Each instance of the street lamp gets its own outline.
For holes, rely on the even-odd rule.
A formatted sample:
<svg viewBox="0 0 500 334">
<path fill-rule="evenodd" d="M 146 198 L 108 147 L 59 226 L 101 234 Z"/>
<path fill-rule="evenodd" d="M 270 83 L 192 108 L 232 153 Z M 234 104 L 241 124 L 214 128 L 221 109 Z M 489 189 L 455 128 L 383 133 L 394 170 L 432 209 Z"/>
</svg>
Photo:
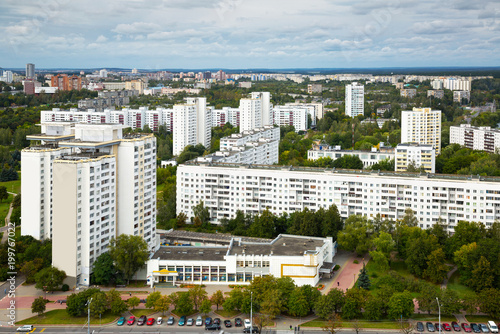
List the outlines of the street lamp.
<svg viewBox="0 0 500 334">
<path fill-rule="evenodd" d="M 253 291 L 251 291 L 251 305 L 250 316 L 250 320 L 251 324 L 249 333 L 252 333 L 253 331 L 253 312 L 252 314 L 253 306 Z"/>
<path fill-rule="evenodd" d="M 92 301 L 92 297 L 87 303 L 86 306 L 88 306 L 88 334 L 90 334 L 90 305 Z"/>
<path fill-rule="evenodd" d="M 438 308 L 438 314 L 439 330 L 439 334 L 441 334 L 441 321 L 440 308 L 440 304 L 438 298 L 439 297 L 436 297 Z"/>
</svg>

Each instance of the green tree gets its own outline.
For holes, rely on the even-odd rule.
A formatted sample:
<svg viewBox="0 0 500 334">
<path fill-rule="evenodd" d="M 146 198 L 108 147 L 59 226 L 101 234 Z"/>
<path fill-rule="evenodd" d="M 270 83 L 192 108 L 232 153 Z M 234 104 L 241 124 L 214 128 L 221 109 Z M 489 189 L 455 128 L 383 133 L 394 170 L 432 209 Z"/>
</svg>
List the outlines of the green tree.
<svg viewBox="0 0 500 334">
<path fill-rule="evenodd" d="M 106 294 L 103 292 L 98 292 L 94 294 L 93 294 L 91 298 L 92 298 L 92 302 L 90 304 L 90 312 L 93 317 L 97 317 L 100 315 L 105 313 L 108 309 L 108 300 Z"/>
<path fill-rule="evenodd" d="M 55 291 L 58 287 L 62 285 L 63 282 L 66 277 L 66 273 L 60 270 L 55 267 L 51 266 L 43 269 L 35 275 L 35 279 L 36 285 L 34 286 L 38 289 L 42 289 L 46 291 Z"/>
<path fill-rule="evenodd" d="M 175 309 L 177 314 L 182 315 L 187 315 L 193 312 L 193 303 L 191 298 L 190 297 L 189 293 L 179 293 L 174 305 L 175 305 Z"/>
<path fill-rule="evenodd" d="M 9 194 L 8 196 L 7 188 L 4 186 L 0 186 L 0 202 L 3 202 L 3 200 L 8 199 Z"/>
<path fill-rule="evenodd" d="M 295 317 L 305 317 L 309 312 L 308 302 L 307 297 L 303 290 L 297 287 L 290 295 L 289 301 L 287 306 L 289 314 Z"/>
<path fill-rule="evenodd" d="M 383 252 L 375 250 L 376 251 L 371 251 L 369 252 L 370 256 L 378 269 L 382 272 L 389 270 L 389 263 L 388 258 Z"/>
<path fill-rule="evenodd" d="M 381 307 L 380 306 L 383 302 L 380 298 L 379 296 L 372 294 L 368 299 L 365 306 L 364 311 L 365 309 L 364 316 L 365 318 L 371 320 L 378 320 L 382 319 L 383 315 L 383 311 Z"/>
<path fill-rule="evenodd" d="M 481 312 L 488 314 L 491 318 L 498 319 L 500 318 L 500 291 L 496 289 L 492 288 L 486 288 L 479 293 L 480 307 Z"/>
<path fill-rule="evenodd" d="M 316 315 L 323 319 L 327 319 L 333 314 L 339 312 L 344 304 L 345 300 L 345 296 L 343 291 L 337 288 L 329 290 L 328 294 L 321 295 L 318 299 L 314 307 L 314 311 Z"/>
<path fill-rule="evenodd" d="M 140 299 L 138 297 L 134 296 L 130 298 L 127 301 L 128 306 L 133 308 L 131 309 L 133 309 L 140 304 Z"/>
<path fill-rule="evenodd" d="M 410 272 L 414 274 L 418 277 L 423 277 L 424 273 L 428 266 L 427 261 L 430 254 L 434 251 L 437 246 L 437 241 L 435 237 L 431 235 L 429 236 L 423 229 L 419 236 L 412 237 L 407 241 L 406 254 L 406 263 Z"/>
<path fill-rule="evenodd" d="M 414 309 L 413 298 L 410 292 L 405 291 L 400 293 L 396 293 L 390 298 L 389 302 L 389 306 L 388 315 L 390 319 L 398 319 L 402 317 L 406 319 L 410 317 L 413 313 Z"/>
<path fill-rule="evenodd" d="M 369 290 L 371 285 L 370 279 L 364 263 L 363 261 L 363 266 L 361 270 L 360 268 L 360 273 L 358 277 L 357 283 L 358 287 L 363 288 L 361 289 Z"/>
<path fill-rule="evenodd" d="M 473 292 L 469 292 L 462 296 L 462 307 L 466 312 L 466 314 L 474 314 L 478 313 L 478 310 L 480 303 L 479 299 L 477 294 Z"/>
<path fill-rule="evenodd" d="M 220 308 L 218 307 L 224 303 L 224 295 L 222 291 L 221 290 L 217 290 L 217 291 L 213 293 L 210 299 L 212 303 L 212 304 L 216 305 L 217 310 Z"/>
<path fill-rule="evenodd" d="M 483 239 L 486 234 L 486 230 L 484 224 L 476 222 L 459 221 L 454 228 L 455 233 L 448 240 L 447 249 L 450 255 L 452 255 L 457 251 L 464 245 L 476 242 Z"/>
<path fill-rule="evenodd" d="M 26 278 L 26 283 L 31 284 L 35 282 L 35 276 L 42 268 L 44 264 L 42 259 L 38 258 L 33 259 L 35 260 L 25 262 L 22 266 L 20 270 L 20 271 Z"/>
<path fill-rule="evenodd" d="M 483 256 L 481 256 L 478 263 L 472 271 L 472 277 L 470 278 L 469 285 L 471 287 L 477 292 L 481 291 L 484 289 L 492 288 L 494 281 L 494 271 L 491 267 L 490 262 Z"/>
<path fill-rule="evenodd" d="M 162 316 L 164 315 L 167 310 L 168 312 L 168 310 L 170 306 L 170 300 L 169 296 L 163 295 L 158 299 L 156 301 L 154 307 L 154 311 L 157 312 L 162 312 Z"/>
<path fill-rule="evenodd" d="M 371 240 L 368 233 L 368 227 L 366 221 L 364 217 L 356 216 L 350 216 L 346 221 L 346 225 L 344 230 L 338 233 L 338 242 L 340 246 L 344 249 L 348 251 L 355 251 L 357 255 L 361 256 L 368 252 L 371 245 Z"/>
<path fill-rule="evenodd" d="M 276 228 L 275 224 L 276 216 L 272 213 L 266 208 L 260 215 L 256 216 L 253 223 L 250 228 L 249 234 L 254 237 L 265 238 L 271 238 L 275 237 L 276 233 Z"/>
<path fill-rule="evenodd" d="M 417 299 L 419 307 L 419 310 L 430 313 L 437 310 L 436 297 L 438 297 L 438 291 L 435 286 L 428 283 L 424 283 L 421 288 L 420 294 L 418 295 Z"/>
<path fill-rule="evenodd" d="M 147 242 L 140 236 L 134 236 L 125 234 L 121 234 L 116 238 L 111 238 L 109 246 L 109 253 L 119 271 L 123 272 L 128 284 L 133 275 L 143 266 L 149 257 Z"/>
<path fill-rule="evenodd" d="M 427 278 L 432 282 L 438 284 L 442 283 L 447 276 L 448 268 L 445 263 L 445 255 L 442 248 L 438 248 L 431 253 L 427 258 L 427 267 L 424 271 L 423 276 Z"/>
<path fill-rule="evenodd" d="M 440 291 L 441 296 L 439 299 L 441 306 L 441 312 L 444 314 L 458 314 L 462 308 L 462 303 L 456 291 L 451 289 L 444 289 Z"/>
<path fill-rule="evenodd" d="M 87 307 L 87 303 L 91 298 L 95 294 L 101 291 L 96 288 L 91 288 L 86 290 L 85 290 L 78 293 L 74 293 L 68 296 L 66 304 L 67 305 L 66 310 L 69 315 L 76 317 L 84 316 L 87 315 L 88 308 Z"/>
<path fill-rule="evenodd" d="M 106 285 L 113 281 L 116 274 L 116 269 L 114 265 L 113 260 L 109 252 L 105 252 L 100 255 L 96 260 L 93 265 L 93 272 L 92 279 L 95 284 L 99 284 Z"/>
<path fill-rule="evenodd" d="M 261 313 L 266 314 L 267 318 L 271 320 L 275 318 L 280 314 L 284 307 L 283 302 L 281 298 L 281 293 L 277 290 L 270 290 L 266 298 L 261 302 L 260 309 Z"/>
<path fill-rule="evenodd" d="M 345 301 L 344 305 L 342 309 L 342 317 L 345 319 L 355 319 L 360 318 L 362 314 L 361 311 L 365 304 L 367 299 L 368 293 L 366 290 L 358 288 L 351 288 L 346 292 L 345 297 Z"/>
<path fill-rule="evenodd" d="M 211 299 L 204 299 L 201 303 L 199 311 L 204 314 L 208 314 L 211 310 L 212 304 L 210 300 Z"/>
<path fill-rule="evenodd" d="M 116 315 L 120 315 L 128 309 L 126 302 L 121 298 L 121 296 L 120 292 L 114 289 L 112 289 L 107 292 L 107 299 L 109 307 L 112 313 Z"/>
<path fill-rule="evenodd" d="M 161 296 L 161 292 L 157 291 L 154 292 L 149 294 L 146 300 L 145 307 L 148 308 L 153 308 L 156 302 Z"/>
<path fill-rule="evenodd" d="M 189 289 L 188 292 L 189 296 L 191 299 L 194 305 L 195 310 L 198 310 L 198 308 L 201 304 L 203 300 L 207 299 L 207 293 L 205 289 L 199 285 L 195 285 L 195 286 Z"/>
<path fill-rule="evenodd" d="M 332 314 L 329 318 L 328 320 L 322 328 L 323 332 L 330 334 L 335 334 L 339 332 L 342 328 L 343 327 L 341 319 L 339 315 L 337 314 Z"/>
<path fill-rule="evenodd" d="M 454 252 L 453 258 L 459 269 L 461 276 L 460 278 L 462 283 L 469 285 L 470 281 L 472 278 L 472 272 L 476 266 L 476 265 L 479 260 L 479 253 L 477 243 L 473 241 L 473 243 L 462 245 L 458 250 Z"/>
<path fill-rule="evenodd" d="M 44 313 L 46 309 L 46 305 L 47 301 L 44 297 L 41 296 L 33 300 L 31 307 L 32 313 L 38 313 L 39 316 L 43 314 Z"/>
<path fill-rule="evenodd" d="M 391 234 L 381 231 L 378 237 L 373 239 L 373 244 L 375 247 L 377 251 L 381 251 L 387 258 L 390 258 L 390 255 L 393 250 L 395 250 L 395 243 L 393 239 Z"/>
<path fill-rule="evenodd" d="M 200 220 L 202 224 L 206 224 L 209 222 L 210 218 L 210 213 L 208 208 L 204 206 L 204 202 L 201 200 L 198 205 L 197 205 L 193 207 L 193 211 L 194 217 L 198 217 Z"/>
</svg>

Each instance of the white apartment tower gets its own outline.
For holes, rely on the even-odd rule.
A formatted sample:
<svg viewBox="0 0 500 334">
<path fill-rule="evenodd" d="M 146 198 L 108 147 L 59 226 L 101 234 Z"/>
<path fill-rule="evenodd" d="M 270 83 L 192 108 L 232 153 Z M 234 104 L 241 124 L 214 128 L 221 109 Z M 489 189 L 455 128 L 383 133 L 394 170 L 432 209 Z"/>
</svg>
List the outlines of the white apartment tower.
<svg viewBox="0 0 500 334">
<path fill-rule="evenodd" d="M 270 100 L 271 96 L 269 92 L 252 92 L 250 98 L 240 99 L 240 132 L 251 130 L 264 126 L 273 124 L 273 109 Z"/>
<path fill-rule="evenodd" d="M 173 116 L 173 155 L 180 155 L 186 146 L 193 145 L 202 144 L 205 148 L 209 149 L 211 144 L 211 129 L 212 123 L 211 112 L 211 108 L 207 108 L 206 103 L 206 98 L 187 98 L 185 104 L 178 105 L 174 105 Z"/>
<path fill-rule="evenodd" d="M 28 148 L 22 151 L 23 172 L 31 173 L 28 180 L 23 178 L 22 191 L 30 196 L 24 196 L 22 206 L 30 210 L 22 210 L 21 229 L 23 235 L 32 235 L 39 239 L 52 237 L 52 251 L 53 265 L 66 272 L 70 284 L 89 285 L 93 263 L 102 253 L 106 252 L 111 238 L 126 234 L 142 236 L 147 243 L 150 250 L 154 251 L 156 243 L 156 140 L 153 134 L 140 134 L 122 135 L 122 125 L 100 124 L 63 124 L 57 125 L 53 123 L 49 126 L 41 125 L 46 134 L 28 136 L 28 139 L 42 141 L 42 145 Z M 37 160 L 46 145 L 50 144 L 54 147 L 37 164 L 25 162 Z M 54 131 L 59 125 L 60 131 Z"/>
<path fill-rule="evenodd" d="M 364 115 L 364 85 L 361 85 L 356 82 L 351 83 L 353 84 L 346 85 L 345 90 L 345 114 L 350 117 L 355 117 L 359 115 Z"/>
<path fill-rule="evenodd" d="M 273 123 L 273 109 L 270 100 L 271 97 L 270 92 L 252 92 L 251 95 L 252 98 L 256 98 L 261 100 L 261 116 L 262 126 L 272 125 Z"/>
<path fill-rule="evenodd" d="M 401 111 L 402 118 L 401 125 L 401 143 L 414 143 L 432 145 L 436 151 L 436 155 L 440 155 L 441 145 L 441 110 L 431 110 L 431 108 L 414 108 L 410 111 Z"/>
</svg>

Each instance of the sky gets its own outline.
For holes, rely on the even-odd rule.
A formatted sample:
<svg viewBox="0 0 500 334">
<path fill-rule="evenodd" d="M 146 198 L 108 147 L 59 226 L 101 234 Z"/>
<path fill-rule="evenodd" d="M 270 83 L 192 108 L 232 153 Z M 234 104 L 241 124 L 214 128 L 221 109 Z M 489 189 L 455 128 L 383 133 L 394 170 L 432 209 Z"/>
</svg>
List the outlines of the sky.
<svg viewBox="0 0 500 334">
<path fill-rule="evenodd" d="M 452 66 L 500 66 L 500 2 L 481 0 L 369 0 L 365 1 L 287 0 L 99 0 L 0 0 L 0 68 L 23 68 L 27 62 L 35 63 L 36 68 L 98 68 L 179 69 L 224 68 L 229 69 L 262 68 L 346 68 Z"/>
</svg>

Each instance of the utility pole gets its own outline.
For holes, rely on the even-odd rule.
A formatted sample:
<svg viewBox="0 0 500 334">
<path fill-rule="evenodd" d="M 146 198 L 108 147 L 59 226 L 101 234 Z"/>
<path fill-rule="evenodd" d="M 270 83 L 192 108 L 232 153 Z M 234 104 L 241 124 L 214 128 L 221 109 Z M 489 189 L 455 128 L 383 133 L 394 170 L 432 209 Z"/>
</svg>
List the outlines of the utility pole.
<svg viewBox="0 0 500 334">
<path fill-rule="evenodd" d="M 253 312 L 252 314 L 253 308 L 253 291 L 251 291 L 251 303 L 250 318 L 251 324 L 249 333 L 252 333 L 253 331 Z"/>
<path fill-rule="evenodd" d="M 440 306 L 439 302 L 438 297 L 436 297 L 438 308 L 438 315 L 439 319 L 438 317 L 439 323 L 439 334 L 441 334 L 441 321 L 440 310 Z"/>
<path fill-rule="evenodd" d="M 87 303 L 86 305 L 88 306 L 88 332 L 86 333 L 90 334 L 90 305 L 92 301 L 92 297 Z"/>
</svg>

